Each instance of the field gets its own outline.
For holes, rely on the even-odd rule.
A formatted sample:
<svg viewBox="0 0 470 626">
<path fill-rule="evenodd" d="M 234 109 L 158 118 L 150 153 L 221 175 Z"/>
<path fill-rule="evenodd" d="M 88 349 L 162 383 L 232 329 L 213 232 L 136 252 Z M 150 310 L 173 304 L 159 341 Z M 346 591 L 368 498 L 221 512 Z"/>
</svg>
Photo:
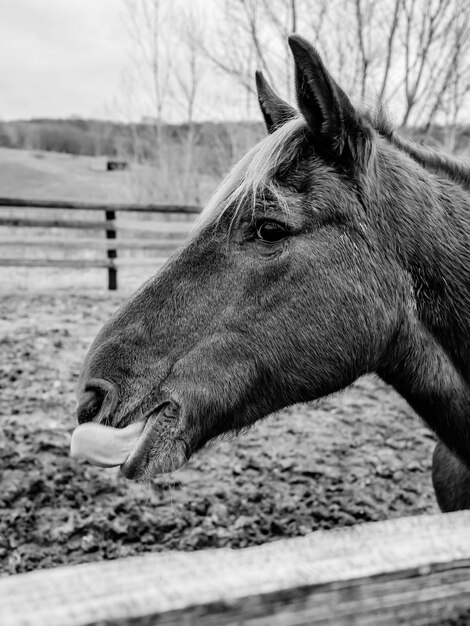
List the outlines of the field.
<svg viewBox="0 0 470 626">
<path fill-rule="evenodd" d="M 126 482 L 115 470 L 100 470 L 68 458 L 68 446 L 74 423 L 74 390 L 81 362 L 94 335 L 116 307 L 145 278 L 143 274 L 128 275 L 122 292 L 107 294 L 102 273 L 92 271 L 85 281 L 80 272 L 66 271 L 56 274 L 40 270 L 28 270 L 23 277 L 15 269 L 3 270 L 0 309 L 0 421 L 0 574 L 4 575 L 59 565 L 127 556 L 141 552 L 173 549 L 188 550 L 224 546 L 241 547 L 325 528 L 387 518 L 436 511 L 430 477 L 430 462 L 434 442 L 431 434 L 396 393 L 374 377 L 363 378 L 348 390 L 311 406 L 295 406 L 264 420 L 243 436 L 216 442 L 193 458 L 186 468 L 155 480 L 144 486 Z M 53 174 L 31 174 L 26 156 L 2 151 L 0 165 L 1 195 L 38 195 L 41 188 L 43 197 L 79 197 L 80 184 L 74 181 L 74 168 L 61 171 L 60 157 L 48 157 Z M 103 199 L 109 195 L 104 186 L 88 187 L 85 199 Z M 55 188 L 51 180 L 62 171 L 63 188 Z"/>
</svg>

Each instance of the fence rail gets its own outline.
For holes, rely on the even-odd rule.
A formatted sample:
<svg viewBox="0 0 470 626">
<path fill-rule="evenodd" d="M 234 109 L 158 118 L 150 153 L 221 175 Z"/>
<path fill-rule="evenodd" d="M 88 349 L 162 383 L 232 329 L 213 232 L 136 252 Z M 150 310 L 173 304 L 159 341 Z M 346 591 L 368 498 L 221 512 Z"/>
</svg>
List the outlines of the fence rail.
<svg viewBox="0 0 470 626">
<path fill-rule="evenodd" d="M 118 215 L 127 213 L 147 215 L 152 214 L 171 216 L 194 216 L 200 212 L 200 208 L 195 206 L 177 205 L 111 204 L 15 198 L 0 198 L 0 207 L 10 211 L 29 209 L 49 209 L 62 211 L 62 215 L 57 218 L 51 217 L 15 215 L 0 215 L 0 227 L 56 229 L 74 229 L 80 231 L 104 231 L 105 238 L 87 236 L 75 238 L 66 237 L 58 235 L 53 237 L 33 235 L 24 237 L 0 235 L 0 249 L 16 247 L 62 250 L 67 249 L 96 249 L 105 251 L 103 257 L 94 259 L 72 259 L 56 258 L 36 259 L 24 257 L 0 257 L 0 266 L 92 268 L 108 268 L 108 287 L 111 291 L 118 288 L 118 268 L 123 266 L 148 265 L 158 266 L 165 261 L 167 256 L 181 244 L 192 225 L 192 221 L 162 221 L 158 223 L 136 219 L 118 219 Z M 153 251 L 159 256 L 152 258 L 141 256 L 130 258 L 119 258 L 118 250 Z M 78 218 L 73 214 L 78 211 L 101 213 L 103 219 Z M 70 210 L 72 218 L 65 216 Z M 135 236 L 146 234 L 139 239 Z"/>
<path fill-rule="evenodd" d="M 122 203 L 91 203 L 78 201 L 46 200 L 35 200 L 20 198 L 4 198 L 0 197 L 0 206 L 15 208 L 25 208 L 62 209 L 96 211 L 120 211 L 144 213 L 142 212 L 157 213 L 184 214 L 189 215 L 200 212 L 200 207 L 187 205 L 162 205 Z"/>
<path fill-rule="evenodd" d="M 153 624 L 196 626 L 244 625 L 249 626 L 297 626 L 316 625 L 395 626 L 402 623 L 408 626 L 462 625 L 470 623 L 470 511 L 444 515 L 412 517 L 358 525 L 350 528 L 330 531 L 318 531 L 306 536 L 239 550 L 206 550 L 193 553 L 172 552 L 128 558 L 107 562 L 64 567 L 0 579 L 0 623 L 4 626 L 141 626 Z"/>
<path fill-rule="evenodd" d="M 16 237 L 0 237 L 0 246 L 22 246 L 26 247 L 49 246 L 53 246 L 59 248 L 82 248 L 85 246 L 89 248 L 108 249 L 113 248 L 134 249 L 138 250 L 143 249 L 154 249 L 157 245 L 159 251 L 173 251 L 176 245 L 180 244 L 184 241 L 182 238 L 171 240 L 157 241 L 156 243 L 155 239 L 120 239 L 110 240 L 94 238 L 89 238 L 71 239 L 67 238 L 61 239 L 37 236 L 33 236 L 28 238 Z"/>
</svg>

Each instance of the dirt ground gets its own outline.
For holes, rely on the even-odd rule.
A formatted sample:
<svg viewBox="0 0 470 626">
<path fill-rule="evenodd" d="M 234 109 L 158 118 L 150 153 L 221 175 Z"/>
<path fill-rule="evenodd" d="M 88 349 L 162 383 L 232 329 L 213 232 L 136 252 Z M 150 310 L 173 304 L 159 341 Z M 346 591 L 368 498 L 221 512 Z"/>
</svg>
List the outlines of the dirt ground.
<svg viewBox="0 0 470 626">
<path fill-rule="evenodd" d="M 121 557 L 148 551 L 191 550 L 220 546 L 243 547 L 280 538 L 304 534 L 316 529 L 354 524 L 359 522 L 436 511 L 430 477 L 430 462 L 434 439 L 402 399 L 380 381 L 372 377 L 361 380 L 345 392 L 312 406 L 296 406 L 268 418 L 243 436 L 217 442 L 194 457 L 183 471 L 155 479 L 145 487 L 127 482 L 114 470 L 101 470 L 69 458 L 67 449 L 74 424 L 74 390 L 81 361 L 89 344 L 99 328 L 124 297 L 97 291 L 74 295 L 65 290 L 42 294 L 24 292 L 0 297 L 0 575 L 4 575 L 60 565 Z"/>
</svg>

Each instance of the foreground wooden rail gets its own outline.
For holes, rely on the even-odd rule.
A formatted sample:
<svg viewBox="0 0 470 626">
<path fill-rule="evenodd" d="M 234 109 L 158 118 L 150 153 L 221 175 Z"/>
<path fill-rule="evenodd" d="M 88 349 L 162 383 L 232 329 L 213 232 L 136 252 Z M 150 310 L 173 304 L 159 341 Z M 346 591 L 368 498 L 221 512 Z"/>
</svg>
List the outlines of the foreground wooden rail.
<svg viewBox="0 0 470 626">
<path fill-rule="evenodd" d="M 105 239 L 85 238 L 43 237 L 39 236 L 23 237 L 0 236 L 0 247 L 45 247 L 54 249 L 93 248 L 104 249 L 107 255 L 97 259 L 41 259 L 0 257 L 0 266 L 49 267 L 104 267 L 108 269 L 108 289 L 113 290 L 117 289 L 117 274 L 119 265 L 152 265 L 156 267 L 164 261 L 166 255 L 178 246 L 191 227 L 191 222 L 162 222 L 157 224 L 139 220 L 117 220 L 117 213 L 177 215 L 192 216 L 200 212 L 200 208 L 193 206 L 91 203 L 51 200 L 34 200 L 19 198 L 0 198 L 0 208 L 17 209 L 54 209 L 66 212 L 71 211 L 104 212 L 104 219 L 64 219 L 64 215 L 52 218 L 0 215 L 0 227 L 43 228 L 76 229 L 90 231 L 105 231 Z M 142 257 L 118 260 L 118 251 L 123 249 L 136 251 L 145 250 L 154 250 L 161 256 L 154 258 Z M 163 236 L 167 239 L 158 241 L 142 238 L 142 234 Z M 133 238 L 128 237 L 128 233 L 133 233 Z M 141 235 L 141 239 L 135 239 L 136 235 Z"/>
<path fill-rule="evenodd" d="M 444 515 L 412 517 L 382 522 L 363 524 L 351 528 L 313 533 L 305 537 L 280 541 L 241 550 L 210 550 L 193 553 L 172 552 L 99 563 L 60 568 L 0 579 L 0 622 L 2 626 L 78 626 L 105 625 L 110 626 L 151 625 L 220 626 L 232 624 L 251 626 L 347 625 L 462 625 L 470 623 L 470 511 Z"/>
</svg>

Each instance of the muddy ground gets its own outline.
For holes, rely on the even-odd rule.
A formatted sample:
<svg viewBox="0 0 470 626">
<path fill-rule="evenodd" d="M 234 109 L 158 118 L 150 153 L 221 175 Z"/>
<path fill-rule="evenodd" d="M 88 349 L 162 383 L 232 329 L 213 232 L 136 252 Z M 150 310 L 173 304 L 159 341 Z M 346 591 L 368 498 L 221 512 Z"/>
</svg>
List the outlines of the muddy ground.
<svg viewBox="0 0 470 626">
<path fill-rule="evenodd" d="M 0 297 L 0 574 L 5 575 L 58 565 L 116 558 L 148 551 L 189 550 L 223 546 L 242 547 L 317 530 L 367 521 L 436 511 L 430 477 L 430 462 L 434 439 L 402 399 L 380 381 L 373 378 L 363 379 L 344 393 L 326 399 L 314 406 L 297 406 L 265 420 L 240 438 L 216 442 L 193 458 L 185 469 L 142 486 L 127 482 L 113 470 L 101 470 L 68 458 L 68 446 L 74 423 L 74 391 L 80 363 L 94 334 L 120 302 L 123 296 L 89 292 L 74 296 L 66 291 L 43 295 L 25 292 Z"/>
</svg>

